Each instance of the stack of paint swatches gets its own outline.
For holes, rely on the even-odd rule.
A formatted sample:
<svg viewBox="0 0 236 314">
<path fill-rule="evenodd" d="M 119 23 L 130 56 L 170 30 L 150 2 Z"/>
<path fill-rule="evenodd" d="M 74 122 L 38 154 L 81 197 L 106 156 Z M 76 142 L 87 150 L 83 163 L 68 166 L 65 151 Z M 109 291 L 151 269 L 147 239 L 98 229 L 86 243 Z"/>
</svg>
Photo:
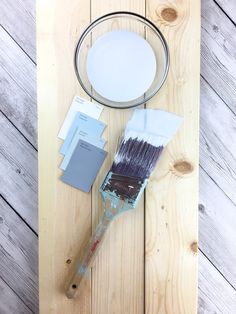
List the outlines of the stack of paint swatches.
<svg viewBox="0 0 236 314">
<path fill-rule="evenodd" d="M 60 169 L 64 171 L 60 179 L 65 183 L 68 184 L 85 192 L 89 192 L 100 168 L 107 154 L 107 152 L 103 149 L 106 142 L 101 136 L 106 126 L 104 123 L 98 120 L 103 109 L 103 106 L 88 101 L 80 97 L 75 96 L 58 135 L 58 137 L 64 140 L 64 141 L 60 148 L 60 152 L 64 157 L 60 165 Z"/>
</svg>

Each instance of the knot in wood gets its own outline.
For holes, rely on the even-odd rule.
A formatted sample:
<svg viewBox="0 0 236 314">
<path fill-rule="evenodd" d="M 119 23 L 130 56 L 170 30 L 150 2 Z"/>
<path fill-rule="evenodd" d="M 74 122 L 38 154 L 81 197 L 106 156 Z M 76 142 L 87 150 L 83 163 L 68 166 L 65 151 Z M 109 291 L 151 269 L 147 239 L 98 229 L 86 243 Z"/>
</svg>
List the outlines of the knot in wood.
<svg viewBox="0 0 236 314">
<path fill-rule="evenodd" d="M 198 243 L 195 241 L 191 243 L 190 247 L 192 252 L 197 253 L 198 247 Z"/>
<path fill-rule="evenodd" d="M 182 160 L 183 161 L 179 161 L 175 162 L 174 166 L 173 166 L 175 170 L 179 173 L 185 175 L 183 174 L 188 174 L 192 172 L 193 170 L 193 166 L 190 162 Z"/>
<path fill-rule="evenodd" d="M 177 11 L 173 8 L 169 8 L 171 7 L 167 8 L 164 8 L 161 12 L 161 16 L 164 20 L 168 22 L 172 22 L 176 20 L 178 16 L 178 15 Z"/>
<path fill-rule="evenodd" d="M 205 213 L 205 208 L 203 204 L 199 204 L 199 208 L 198 206 L 200 212 L 203 213 Z"/>
</svg>

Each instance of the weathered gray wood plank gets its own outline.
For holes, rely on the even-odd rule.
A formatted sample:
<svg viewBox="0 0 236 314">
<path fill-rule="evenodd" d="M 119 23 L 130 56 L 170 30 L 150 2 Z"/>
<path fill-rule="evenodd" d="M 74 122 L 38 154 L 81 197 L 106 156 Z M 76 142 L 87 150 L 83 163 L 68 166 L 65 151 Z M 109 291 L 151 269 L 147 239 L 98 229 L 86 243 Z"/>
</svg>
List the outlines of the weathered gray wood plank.
<svg viewBox="0 0 236 314">
<path fill-rule="evenodd" d="M 1 128 L 0 145 L 0 193 L 7 201 L 27 222 L 36 232 L 38 227 L 37 222 L 37 153 L 33 147 L 27 142 L 7 119 L 0 112 L 0 130 Z"/>
<path fill-rule="evenodd" d="M 200 163 L 203 168 L 208 174 L 224 192 L 233 203 L 236 204 L 236 159 L 235 155 L 236 151 L 235 131 L 236 117 L 232 112 L 202 78 L 201 83 L 201 105 L 200 128 Z"/>
<path fill-rule="evenodd" d="M 202 0 L 201 41 L 201 73 L 213 88 L 234 112 L 236 113 L 236 62 L 236 28 L 234 25 L 212 0 Z"/>
<path fill-rule="evenodd" d="M 218 0 L 216 1 L 218 4 L 224 11 L 232 20 L 232 22 L 233 20 L 235 24 L 236 22 L 236 1 L 234 0 Z"/>
<path fill-rule="evenodd" d="M 227 282 L 205 257 L 200 252 L 199 257 L 199 295 L 198 314 L 232 314 L 236 313 L 236 292 Z"/>
<path fill-rule="evenodd" d="M 200 248 L 204 253 L 231 284 L 236 288 L 236 251 L 235 247 L 236 239 L 235 225 L 236 219 L 236 209 L 234 205 L 201 168 L 200 171 L 200 194 L 199 217 L 199 244 Z"/>
<path fill-rule="evenodd" d="M 0 304 L 0 313 L 3 314 L 11 314 L 15 313 L 20 314 L 32 314 L 32 312 L 22 301 L 10 288 L 0 277 L 0 295 L 1 299 Z"/>
<path fill-rule="evenodd" d="M 30 309 L 34 313 L 38 313 L 38 290 L 37 267 L 37 237 L 25 224 L 17 215 L 6 203 L 1 197 L 0 199 L 0 254 L 1 258 L 0 267 L 0 273 L 2 278 Z M 11 304 L 11 300 L 7 301 Z"/>
<path fill-rule="evenodd" d="M 36 29 L 35 24 L 35 0 L 0 0 L 0 23 L 9 33 L 28 55 L 35 61 L 36 57 L 35 36 Z"/>
<path fill-rule="evenodd" d="M 0 66 L 1 70 L 0 75 L 0 109 L 12 122 L 27 139 L 35 146 L 37 146 L 37 125 L 36 102 L 36 67 L 32 62 L 25 54 L 9 36 L 1 26 L 0 28 Z"/>
</svg>

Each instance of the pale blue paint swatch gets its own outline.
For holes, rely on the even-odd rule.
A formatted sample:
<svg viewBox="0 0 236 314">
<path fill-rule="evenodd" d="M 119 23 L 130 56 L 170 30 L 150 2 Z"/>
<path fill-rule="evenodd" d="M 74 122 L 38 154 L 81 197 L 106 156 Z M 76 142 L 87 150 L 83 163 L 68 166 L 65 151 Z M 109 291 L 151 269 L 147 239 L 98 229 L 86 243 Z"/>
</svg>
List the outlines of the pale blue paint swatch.
<svg viewBox="0 0 236 314">
<path fill-rule="evenodd" d="M 92 138 L 97 138 L 99 139 L 106 126 L 104 123 L 85 114 L 84 113 L 78 112 L 75 117 L 68 133 L 65 140 L 60 149 L 60 153 L 64 155 L 66 154 L 75 136 L 77 138 L 76 143 L 78 142 L 80 135 L 80 131 L 82 131 L 86 133 L 86 134 L 90 134 Z"/>
</svg>

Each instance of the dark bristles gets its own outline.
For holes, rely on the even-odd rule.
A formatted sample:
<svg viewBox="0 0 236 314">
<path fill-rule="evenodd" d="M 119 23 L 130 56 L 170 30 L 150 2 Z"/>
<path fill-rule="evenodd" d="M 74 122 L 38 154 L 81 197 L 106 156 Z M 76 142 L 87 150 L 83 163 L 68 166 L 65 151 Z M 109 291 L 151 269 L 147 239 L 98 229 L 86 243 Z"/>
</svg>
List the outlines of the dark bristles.
<svg viewBox="0 0 236 314">
<path fill-rule="evenodd" d="M 144 180 L 140 179 L 141 178 L 120 175 L 115 173 L 109 172 L 101 187 L 103 191 L 115 192 L 116 196 L 123 200 L 127 200 L 128 202 L 132 204 L 136 200 L 142 186 L 144 182 Z"/>
<path fill-rule="evenodd" d="M 150 175 L 153 170 L 160 155 L 163 149 L 163 146 L 156 147 L 150 144 L 145 141 L 141 141 L 137 139 L 128 138 L 130 139 L 121 142 L 120 146 L 114 161 L 110 170 L 114 173 L 126 176 L 142 178 L 143 179 L 149 178 Z"/>
</svg>

